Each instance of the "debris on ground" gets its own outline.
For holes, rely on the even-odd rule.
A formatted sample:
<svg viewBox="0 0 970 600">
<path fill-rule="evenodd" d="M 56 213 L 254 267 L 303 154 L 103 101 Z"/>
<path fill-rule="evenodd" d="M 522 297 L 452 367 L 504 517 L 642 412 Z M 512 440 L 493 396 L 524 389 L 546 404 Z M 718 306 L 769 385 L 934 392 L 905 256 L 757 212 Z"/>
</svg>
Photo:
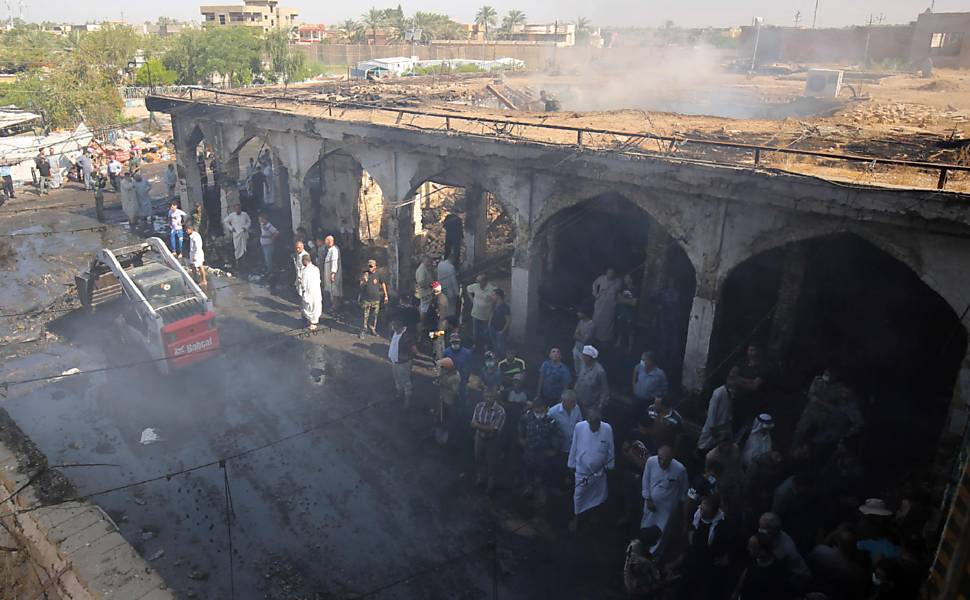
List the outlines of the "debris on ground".
<svg viewBox="0 0 970 600">
<path fill-rule="evenodd" d="M 142 431 L 140 440 L 140 444 L 146 445 L 160 441 L 159 437 L 153 428 L 147 428 Z"/>
</svg>

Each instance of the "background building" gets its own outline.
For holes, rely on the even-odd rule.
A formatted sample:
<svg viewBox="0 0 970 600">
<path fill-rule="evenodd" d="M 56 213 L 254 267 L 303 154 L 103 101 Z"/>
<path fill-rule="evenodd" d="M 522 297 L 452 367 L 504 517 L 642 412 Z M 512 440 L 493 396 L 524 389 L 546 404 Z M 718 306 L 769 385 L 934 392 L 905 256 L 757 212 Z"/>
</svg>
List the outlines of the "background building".
<svg viewBox="0 0 970 600">
<path fill-rule="evenodd" d="M 296 27 L 298 14 L 295 9 L 279 7 L 277 0 L 244 0 L 244 5 L 204 5 L 199 8 L 204 19 L 203 26 L 208 27 L 235 26 L 245 26 L 258 28 L 265 32 L 276 29 L 281 30 L 292 31 Z"/>
</svg>

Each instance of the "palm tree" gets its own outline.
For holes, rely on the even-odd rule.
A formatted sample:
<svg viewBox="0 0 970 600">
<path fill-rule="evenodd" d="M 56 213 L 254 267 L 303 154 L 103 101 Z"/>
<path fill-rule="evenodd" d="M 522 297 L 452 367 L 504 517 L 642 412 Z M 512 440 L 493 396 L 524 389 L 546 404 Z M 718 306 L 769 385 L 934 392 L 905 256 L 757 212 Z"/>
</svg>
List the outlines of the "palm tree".
<svg viewBox="0 0 970 600">
<path fill-rule="evenodd" d="M 362 15 L 361 21 L 365 27 L 371 30 L 372 36 L 372 44 L 376 45 L 377 28 L 382 26 L 385 21 L 385 11 L 372 7 L 370 10 Z"/>
<path fill-rule="evenodd" d="M 508 11 L 507 15 L 503 18 L 501 31 L 507 37 L 511 37 L 512 33 L 516 26 L 525 24 L 527 19 L 525 13 L 519 10 L 513 10 Z"/>
<path fill-rule="evenodd" d="M 363 25 L 352 19 L 348 19 L 340 23 L 339 30 L 344 37 L 351 43 L 360 41 L 361 35 L 363 31 Z"/>
<path fill-rule="evenodd" d="M 497 11 L 492 7 L 484 4 L 478 11 L 475 18 L 475 24 L 484 28 L 484 36 L 487 41 L 488 38 L 489 30 L 489 26 L 494 26 L 497 21 Z"/>
<path fill-rule="evenodd" d="M 577 42 L 586 40 L 588 38 L 590 25 L 590 20 L 584 17 L 578 17 L 575 23 L 575 33 Z"/>
</svg>

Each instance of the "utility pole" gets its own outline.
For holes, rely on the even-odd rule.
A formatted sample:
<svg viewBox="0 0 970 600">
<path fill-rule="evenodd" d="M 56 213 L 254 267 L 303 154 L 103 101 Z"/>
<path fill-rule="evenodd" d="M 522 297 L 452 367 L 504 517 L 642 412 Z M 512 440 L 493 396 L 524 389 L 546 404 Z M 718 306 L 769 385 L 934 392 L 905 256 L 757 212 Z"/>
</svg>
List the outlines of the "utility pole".
<svg viewBox="0 0 970 600">
<path fill-rule="evenodd" d="M 816 29 L 817 18 L 819 3 L 820 0 L 816 0 L 812 24 L 812 29 Z"/>
<path fill-rule="evenodd" d="M 794 25 L 797 29 L 798 25 L 798 24 L 801 19 L 801 15 L 800 11 L 796 10 L 794 17 Z"/>
<path fill-rule="evenodd" d="M 763 22 L 763 18 L 759 17 L 755 17 L 754 22 L 756 29 L 756 37 L 752 56 L 751 67 L 751 72 L 754 72 L 756 65 L 756 61 L 759 43 L 760 41 L 760 33 L 761 25 Z"/>
<path fill-rule="evenodd" d="M 869 61 L 869 51 L 871 34 L 872 26 L 874 19 L 873 15 L 870 14 L 868 22 L 865 45 L 863 61 L 863 68 L 868 67 Z"/>
</svg>

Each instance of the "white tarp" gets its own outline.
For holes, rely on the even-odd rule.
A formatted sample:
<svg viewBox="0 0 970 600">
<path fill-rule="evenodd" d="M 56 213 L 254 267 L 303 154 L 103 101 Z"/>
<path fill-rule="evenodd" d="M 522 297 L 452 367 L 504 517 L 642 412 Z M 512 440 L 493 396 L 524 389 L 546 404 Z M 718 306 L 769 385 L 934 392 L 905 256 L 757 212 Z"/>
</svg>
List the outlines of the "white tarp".
<svg viewBox="0 0 970 600">
<path fill-rule="evenodd" d="M 54 155 L 58 157 L 58 162 L 62 170 L 71 167 L 84 149 L 88 147 L 93 138 L 92 134 L 85 124 L 81 123 L 73 132 L 55 132 L 45 136 L 38 136 L 28 135 L 4 137 L 0 138 L 0 163 L 12 165 L 12 176 L 15 182 L 32 181 L 31 169 L 34 165 L 34 158 L 42 147 L 45 151 L 45 156 L 48 148 L 53 149 Z"/>
<path fill-rule="evenodd" d="M 26 111 L 13 108 L 0 108 L 0 129 L 35 120 L 40 118 L 40 115 Z"/>
</svg>

